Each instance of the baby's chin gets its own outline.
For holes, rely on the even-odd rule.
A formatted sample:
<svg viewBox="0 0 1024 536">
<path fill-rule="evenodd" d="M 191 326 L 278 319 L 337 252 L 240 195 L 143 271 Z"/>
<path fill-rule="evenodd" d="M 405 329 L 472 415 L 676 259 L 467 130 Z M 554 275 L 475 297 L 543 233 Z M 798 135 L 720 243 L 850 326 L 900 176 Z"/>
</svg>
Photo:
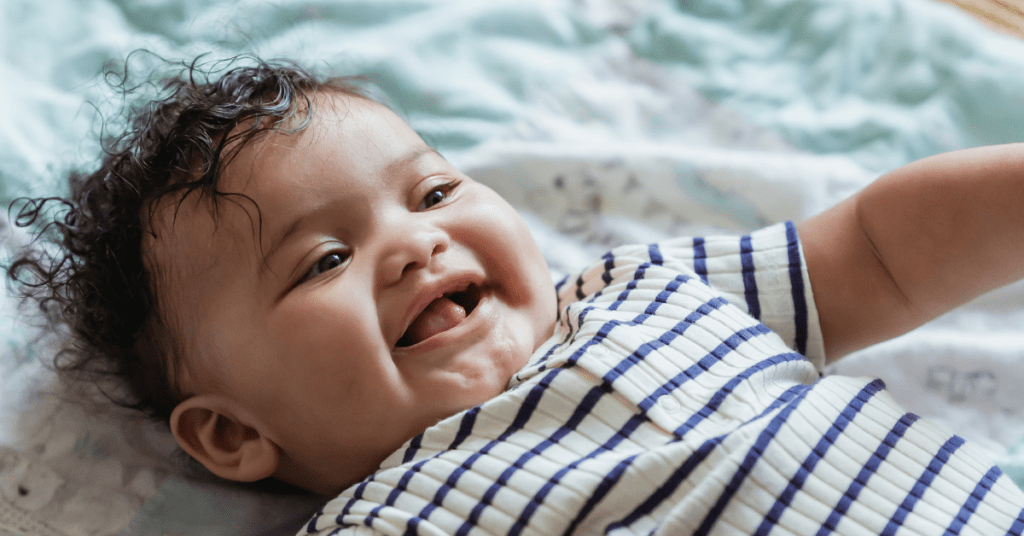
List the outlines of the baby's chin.
<svg viewBox="0 0 1024 536">
<path fill-rule="evenodd" d="M 371 476 L 388 457 L 401 450 L 402 446 L 431 427 L 448 419 L 458 419 L 461 413 L 498 397 L 508 389 L 514 375 L 527 365 L 534 353 L 548 341 L 554 330 L 555 322 L 552 318 L 550 332 L 540 335 L 534 332 L 531 337 L 523 337 L 524 333 L 506 333 L 507 337 L 496 347 L 489 348 L 494 352 L 490 359 L 482 358 L 480 354 L 470 352 L 460 357 L 466 361 L 458 373 L 433 371 L 433 374 L 447 375 L 450 385 L 443 387 L 435 386 L 430 395 L 437 401 L 442 398 L 448 403 L 436 404 L 423 404 L 435 408 L 433 412 L 421 412 L 418 417 L 407 422 L 405 432 L 396 436 L 395 444 L 388 452 L 386 447 L 376 456 L 367 456 L 359 466 L 352 465 L 353 458 L 339 455 L 311 470 L 301 471 L 292 464 L 287 463 L 286 456 L 282 454 L 281 472 L 280 479 L 290 484 L 327 497 L 332 497 Z M 328 471 L 330 466 L 345 458 L 349 463 L 332 471 L 339 478 L 329 478 Z"/>
</svg>

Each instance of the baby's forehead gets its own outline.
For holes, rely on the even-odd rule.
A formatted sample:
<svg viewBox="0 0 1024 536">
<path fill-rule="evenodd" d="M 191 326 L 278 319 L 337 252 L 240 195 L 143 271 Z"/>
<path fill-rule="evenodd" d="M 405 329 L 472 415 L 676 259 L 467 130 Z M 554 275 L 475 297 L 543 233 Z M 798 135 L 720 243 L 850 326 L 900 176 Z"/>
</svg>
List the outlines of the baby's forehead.
<svg viewBox="0 0 1024 536">
<path fill-rule="evenodd" d="M 241 196 L 215 196 L 197 191 L 186 195 L 169 195 L 155 203 L 143 246 L 147 267 L 154 276 L 158 290 L 169 290 L 168 294 L 178 296 L 189 291 L 187 287 L 195 287 L 197 291 L 221 279 L 220 268 L 226 258 L 238 271 L 251 268 L 254 255 L 249 251 L 258 246 L 259 216 L 252 202 Z"/>
<path fill-rule="evenodd" d="M 312 205 L 325 195 L 338 195 L 340 190 L 349 197 L 357 198 L 376 189 L 381 181 L 327 181 L 319 179 L 331 173 L 329 159 L 359 162 L 364 153 L 393 151 L 402 155 L 394 161 L 395 166 L 424 154 L 432 154 L 443 160 L 434 148 L 427 146 L 404 121 L 384 106 L 362 97 L 332 91 L 319 93 L 310 100 L 310 108 L 297 111 L 293 116 L 251 138 L 240 138 L 226 144 L 222 167 L 214 187 L 192 191 L 186 194 L 172 193 L 152 203 L 149 239 L 143 248 L 164 275 L 190 279 L 198 273 L 217 269 L 223 257 L 230 257 L 233 270 L 253 269 L 268 243 L 268 234 L 295 205 Z"/>
</svg>

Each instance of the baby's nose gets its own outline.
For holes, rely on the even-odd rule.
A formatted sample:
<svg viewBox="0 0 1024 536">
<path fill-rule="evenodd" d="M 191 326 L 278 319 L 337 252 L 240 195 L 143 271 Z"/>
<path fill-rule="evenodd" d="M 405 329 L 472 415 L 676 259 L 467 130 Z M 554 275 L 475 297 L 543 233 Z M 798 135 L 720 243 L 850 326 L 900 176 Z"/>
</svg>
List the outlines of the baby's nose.
<svg viewBox="0 0 1024 536">
<path fill-rule="evenodd" d="M 448 249 L 450 242 L 447 234 L 435 227 L 393 226 L 383 230 L 387 235 L 387 246 L 382 255 L 380 266 L 382 280 L 387 284 L 392 284 L 396 283 L 413 271 L 428 267 L 432 259 L 437 255 Z"/>
</svg>

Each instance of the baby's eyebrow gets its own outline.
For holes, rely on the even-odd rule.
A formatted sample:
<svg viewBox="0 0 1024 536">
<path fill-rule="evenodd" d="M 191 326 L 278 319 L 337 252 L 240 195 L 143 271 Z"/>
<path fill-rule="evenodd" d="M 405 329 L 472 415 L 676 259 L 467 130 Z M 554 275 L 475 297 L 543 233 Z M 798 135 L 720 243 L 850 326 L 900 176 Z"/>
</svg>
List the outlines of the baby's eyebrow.
<svg viewBox="0 0 1024 536">
<path fill-rule="evenodd" d="M 270 245 L 264 252 L 260 269 L 261 278 L 269 265 L 269 261 L 281 246 L 287 242 L 288 238 L 296 232 L 302 225 L 307 216 L 304 214 L 291 222 L 283 231 L 280 235 L 270 241 Z"/>
<path fill-rule="evenodd" d="M 443 159 L 443 156 L 433 147 L 424 145 L 410 151 L 388 164 L 386 170 L 388 177 L 392 175 L 416 161 L 424 155 L 433 154 Z"/>
</svg>

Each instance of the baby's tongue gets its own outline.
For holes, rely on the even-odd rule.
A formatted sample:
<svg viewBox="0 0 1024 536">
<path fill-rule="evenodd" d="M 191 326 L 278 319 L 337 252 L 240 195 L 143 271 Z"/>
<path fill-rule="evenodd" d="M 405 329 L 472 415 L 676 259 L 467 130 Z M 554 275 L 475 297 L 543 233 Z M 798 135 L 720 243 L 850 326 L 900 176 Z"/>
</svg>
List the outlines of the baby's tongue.
<svg viewBox="0 0 1024 536">
<path fill-rule="evenodd" d="M 407 341 L 409 345 L 415 344 L 437 334 L 448 330 L 459 324 L 466 316 L 465 309 L 445 296 L 432 301 L 428 306 L 413 322 L 408 329 L 403 339 Z"/>
</svg>

